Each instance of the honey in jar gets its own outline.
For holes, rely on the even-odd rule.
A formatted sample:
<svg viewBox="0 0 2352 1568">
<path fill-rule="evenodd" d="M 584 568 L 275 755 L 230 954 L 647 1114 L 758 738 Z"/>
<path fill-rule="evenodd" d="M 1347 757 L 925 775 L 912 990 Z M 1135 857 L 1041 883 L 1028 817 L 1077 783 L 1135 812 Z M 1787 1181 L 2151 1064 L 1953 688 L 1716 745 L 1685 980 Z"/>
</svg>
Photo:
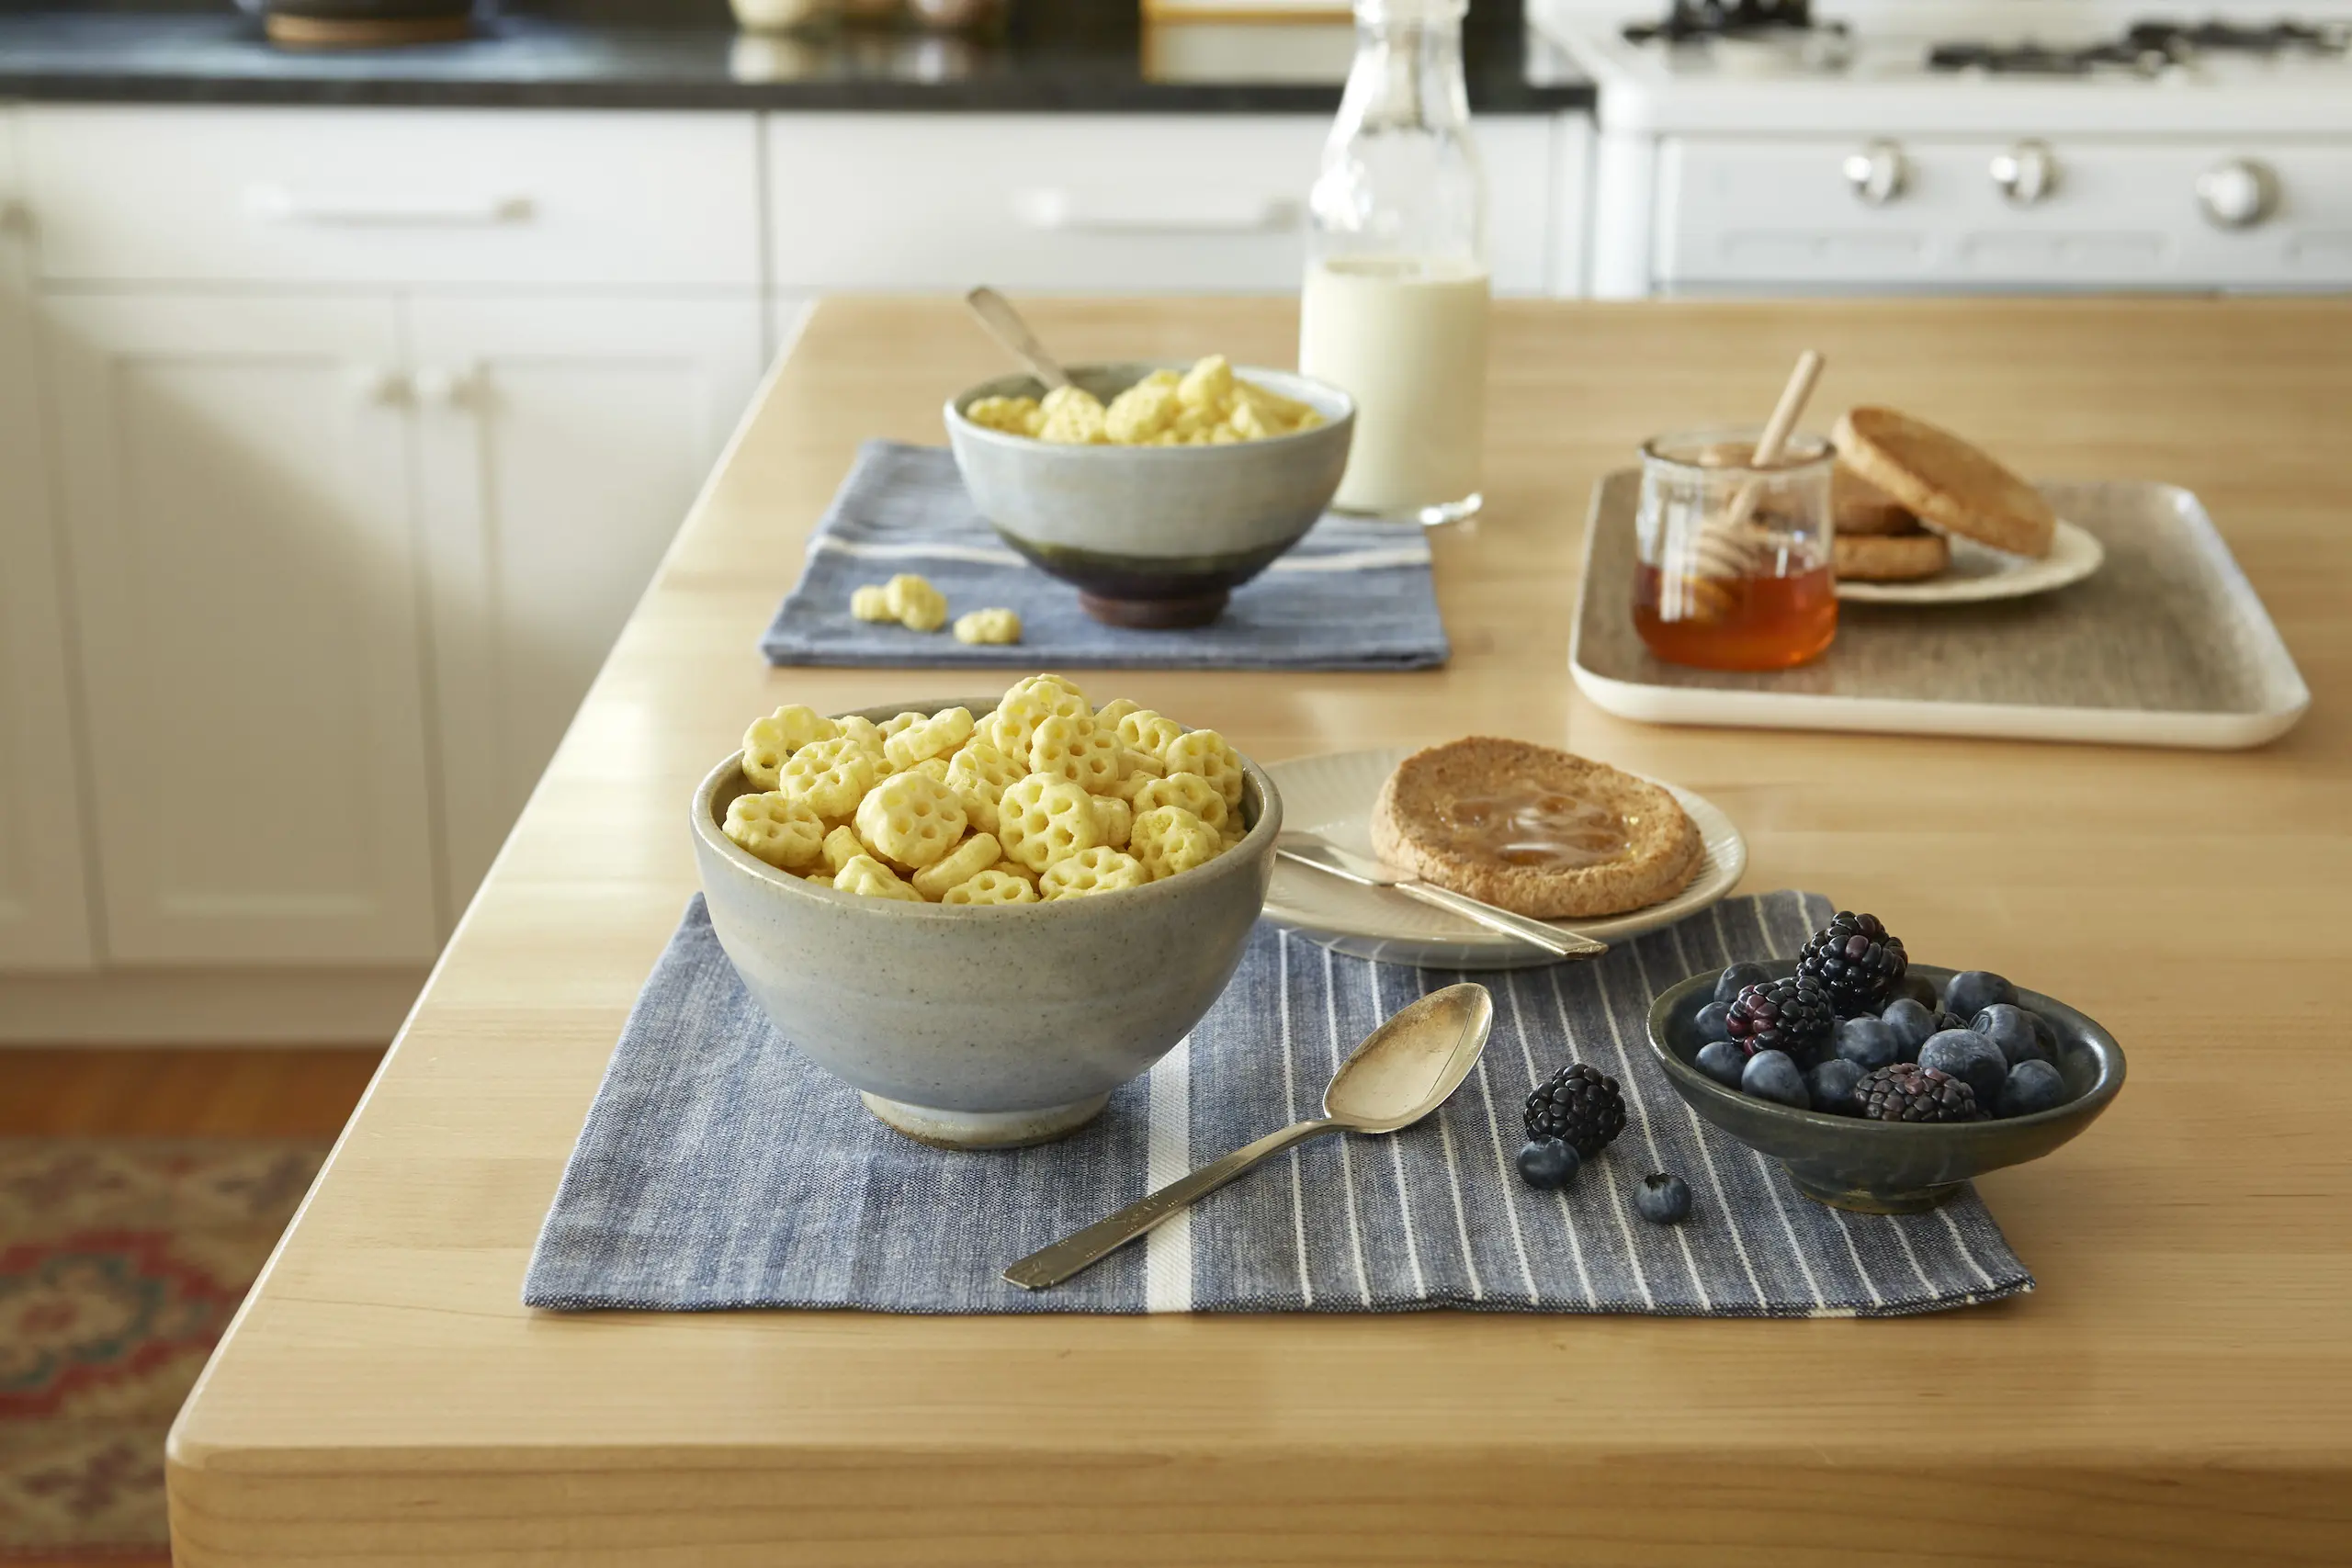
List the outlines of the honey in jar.
<svg viewBox="0 0 2352 1568">
<path fill-rule="evenodd" d="M 1802 664 L 1823 654 L 1836 636 L 1838 611 L 1831 564 L 1830 449 L 1817 437 L 1792 437 L 1779 458 L 1759 465 L 1739 456 L 1754 449 L 1754 435 L 1740 432 L 1702 432 L 1657 439 L 1645 446 L 1632 615 L 1636 632 L 1657 658 L 1678 664 L 1724 671 L 1770 671 Z"/>
</svg>

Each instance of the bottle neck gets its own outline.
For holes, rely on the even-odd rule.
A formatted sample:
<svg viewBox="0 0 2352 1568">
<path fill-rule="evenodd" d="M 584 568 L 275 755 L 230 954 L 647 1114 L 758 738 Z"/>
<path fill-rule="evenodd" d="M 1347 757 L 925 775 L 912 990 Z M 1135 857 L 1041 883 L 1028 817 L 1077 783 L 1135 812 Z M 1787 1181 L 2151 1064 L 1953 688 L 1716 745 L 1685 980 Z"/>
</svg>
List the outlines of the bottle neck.
<svg viewBox="0 0 2352 1568">
<path fill-rule="evenodd" d="M 1468 109 L 1460 25 L 1464 7 L 1459 0 L 1359 0 L 1355 60 L 1344 89 L 1340 120 L 1369 128 L 1418 127 L 1446 130 L 1467 124 Z"/>
</svg>

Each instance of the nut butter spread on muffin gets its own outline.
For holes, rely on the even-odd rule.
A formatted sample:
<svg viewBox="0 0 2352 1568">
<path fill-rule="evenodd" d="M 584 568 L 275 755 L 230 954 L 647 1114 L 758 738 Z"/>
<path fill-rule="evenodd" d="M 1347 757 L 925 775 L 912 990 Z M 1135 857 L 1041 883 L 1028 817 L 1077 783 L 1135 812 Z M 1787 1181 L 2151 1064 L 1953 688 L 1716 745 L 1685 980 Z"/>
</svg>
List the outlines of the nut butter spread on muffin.
<svg viewBox="0 0 2352 1568">
<path fill-rule="evenodd" d="M 1403 761 L 1384 784 L 1369 822 L 1373 844 L 1384 862 L 1441 886 L 1528 917 L 1545 919 L 1600 917 L 1641 908 L 1680 892 L 1694 878 L 1705 857 L 1699 832 L 1668 790 L 1615 769 L 1561 750 L 1511 739 L 1473 737 L 1421 750 Z"/>
</svg>

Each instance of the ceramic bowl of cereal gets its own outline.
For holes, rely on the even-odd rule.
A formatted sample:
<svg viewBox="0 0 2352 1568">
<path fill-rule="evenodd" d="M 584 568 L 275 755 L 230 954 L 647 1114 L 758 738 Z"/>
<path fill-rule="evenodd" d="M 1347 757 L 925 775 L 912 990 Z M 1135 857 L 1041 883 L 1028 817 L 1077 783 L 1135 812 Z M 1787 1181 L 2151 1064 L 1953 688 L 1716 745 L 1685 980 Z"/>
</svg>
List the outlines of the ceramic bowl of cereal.
<svg viewBox="0 0 2352 1568">
<path fill-rule="evenodd" d="M 1072 387 L 1047 393 L 1034 377 L 1013 374 L 975 386 L 948 402 L 944 419 L 963 480 L 977 508 L 1012 547 L 1039 569 L 1077 587 L 1087 613 L 1108 624 L 1145 628 L 1205 626 L 1222 611 L 1231 590 L 1255 577 L 1303 537 L 1328 507 L 1346 467 L 1356 412 L 1348 393 L 1292 372 L 1228 364 L 1213 355 L 1188 367 L 1141 362 L 1071 367 Z"/>
<path fill-rule="evenodd" d="M 791 706 L 752 724 L 741 750 L 714 767 L 695 795 L 690 818 L 703 889 L 716 936 L 779 1034 L 853 1089 L 882 1122 L 921 1141 L 951 1147 L 1015 1146 L 1057 1139 L 1094 1119 L 1114 1089 L 1149 1068 L 1196 1024 L 1237 970 L 1271 879 L 1282 807 L 1272 781 L 1217 736 L 1122 702 L 1095 710 L 1070 683 L 1035 676 L 995 699 L 912 702 L 829 717 Z"/>
</svg>

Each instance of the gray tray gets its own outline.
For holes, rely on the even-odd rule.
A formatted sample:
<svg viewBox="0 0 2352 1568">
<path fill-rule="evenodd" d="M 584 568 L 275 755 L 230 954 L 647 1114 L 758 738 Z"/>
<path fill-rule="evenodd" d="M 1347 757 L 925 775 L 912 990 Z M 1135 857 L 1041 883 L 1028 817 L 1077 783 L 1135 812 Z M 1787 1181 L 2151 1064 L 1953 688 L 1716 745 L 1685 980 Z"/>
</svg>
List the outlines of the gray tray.
<svg viewBox="0 0 2352 1568">
<path fill-rule="evenodd" d="M 2041 487 L 2062 516 L 2097 536 L 2107 552 L 2103 568 L 2087 581 L 2031 597 L 1968 604 L 1891 605 L 1840 603 L 1838 640 L 1823 658 L 1793 671 L 1752 674 L 1685 669 L 1657 660 L 1640 640 L 1630 614 L 1639 474 L 1612 472 L 1595 491 L 1571 647 L 1571 670 L 1579 687 L 1604 710 L 1647 722 L 1943 734 L 2224 749 L 2257 746 L 2290 729 L 2309 707 L 2310 692 L 2270 618 L 2194 494 L 2176 486 L 2139 482 L 2051 483 Z"/>
</svg>

